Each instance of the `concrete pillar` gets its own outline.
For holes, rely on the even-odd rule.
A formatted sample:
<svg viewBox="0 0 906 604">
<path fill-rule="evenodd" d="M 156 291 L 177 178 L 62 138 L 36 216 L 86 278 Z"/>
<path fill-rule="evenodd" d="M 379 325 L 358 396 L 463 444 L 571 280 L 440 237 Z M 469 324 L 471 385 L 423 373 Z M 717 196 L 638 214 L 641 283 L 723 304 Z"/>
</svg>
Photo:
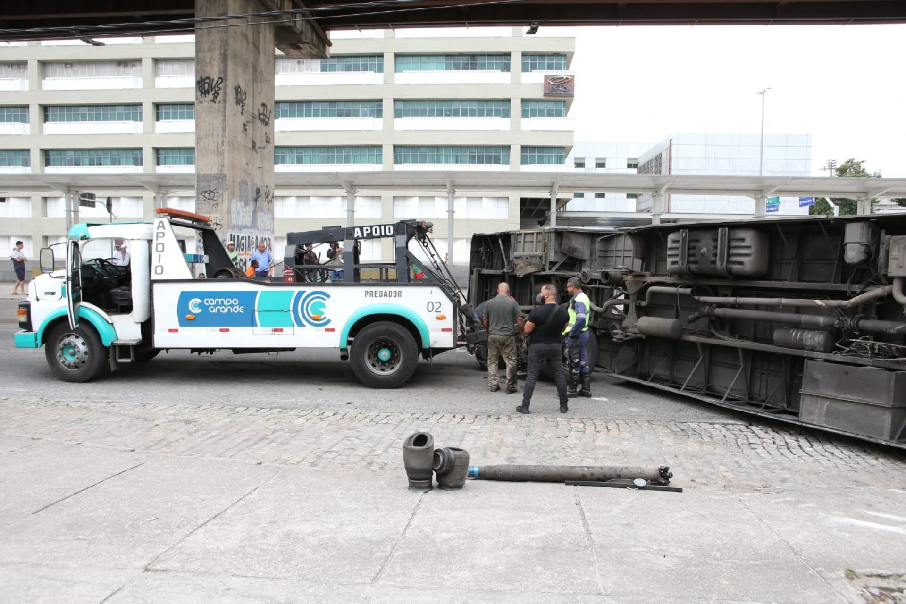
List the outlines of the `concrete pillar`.
<svg viewBox="0 0 906 604">
<path fill-rule="evenodd" d="M 550 197 L 550 218 L 549 222 L 551 227 L 557 227 L 557 193 L 552 193 Z"/>
<path fill-rule="evenodd" d="M 664 211 L 664 194 L 656 194 L 652 196 L 652 207 L 651 212 L 653 225 L 657 225 L 661 224 L 661 216 Z"/>
<path fill-rule="evenodd" d="M 447 255 L 448 265 L 451 266 L 454 261 L 454 197 L 455 193 L 452 186 L 448 185 L 447 193 L 448 209 L 447 232 L 448 248 Z"/>
<path fill-rule="evenodd" d="M 259 17 L 228 21 L 238 26 L 196 29 L 195 55 L 196 173 L 196 206 L 199 213 L 210 216 L 215 229 L 222 241 L 235 240 L 243 267 L 261 239 L 271 247 L 274 231 L 274 128 L 273 113 L 275 97 L 275 25 L 261 23 L 266 20 Z M 267 8 L 256 0 L 195 0 L 196 17 L 262 12 Z"/>
<path fill-rule="evenodd" d="M 857 215 L 863 216 L 872 214 L 872 198 L 862 198 L 857 200 Z"/>
<path fill-rule="evenodd" d="M 754 197 L 754 214 L 753 212 L 755 218 L 764 218 L 766 215 L 765 200 L 764 196 Z"/>
<path fill-rule="evenodd" d="M 346 227 L 353 227 L 355 223 L 354 215 L 355 213 L 356 190 L 351 186 L 346 186 L 345 188 L 347 205 L 347 218 Z"/>
</svg>

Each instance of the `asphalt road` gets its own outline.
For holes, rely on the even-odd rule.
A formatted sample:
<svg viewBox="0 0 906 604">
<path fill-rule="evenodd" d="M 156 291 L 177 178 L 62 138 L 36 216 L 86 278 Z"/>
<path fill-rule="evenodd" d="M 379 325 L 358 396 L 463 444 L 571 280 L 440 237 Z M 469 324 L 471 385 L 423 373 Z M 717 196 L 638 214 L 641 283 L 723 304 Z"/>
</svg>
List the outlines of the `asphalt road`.
<svg viewBox="0 0 906 604">
<path fill-rule="evenodd" d="M 513 415 L 522 395 L 488 392 L 485 373 L 468 353 L 461 349 L 439 355 L 432 364 L 422 360 L 409 384 L 398 390 L 372 390 L 361 385 L 337 351 L 297 351 L 292 353 L 235 355 L 227 352 L 198 356 L 181 350 L 162 353 L 151 362 L 126 366 L 93 383 L 73 384 L 59 381 L 47 366 L 43 348 L 37 350 L 15 349 L 12 339 L 16 324 L 0 324 L 0 371 L 4 396 L 35 396 L 64 401 L 166 402 L 193 405 L 247 405 L 292 409 L 391 411 L 396 412 Z M 574 399 L 569 415 L 589 418 L 735 422 L 755 419 L 708 405 L 632 384 L 613 384 L 597 374 L 593 382 L 593 399 Z M 533 413 L 559 416 L 555 387 L 549 382 L 540 382 L 532 403 Z"/>
</svg>

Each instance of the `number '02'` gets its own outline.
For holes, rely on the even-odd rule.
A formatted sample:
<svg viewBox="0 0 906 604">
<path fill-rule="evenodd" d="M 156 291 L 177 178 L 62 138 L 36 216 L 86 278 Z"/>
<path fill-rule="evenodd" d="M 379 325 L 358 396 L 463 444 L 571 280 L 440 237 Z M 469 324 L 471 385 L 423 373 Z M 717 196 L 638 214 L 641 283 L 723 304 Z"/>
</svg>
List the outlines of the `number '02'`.
<svg viewBox="0 0 906 604">
<path fill-rule="evenodd" d="M 431 302 L 430 300 L 427 304 L 427 312 L 437 313 L 441 312 L 442 304 L 441 302 Z"/>
</svg>

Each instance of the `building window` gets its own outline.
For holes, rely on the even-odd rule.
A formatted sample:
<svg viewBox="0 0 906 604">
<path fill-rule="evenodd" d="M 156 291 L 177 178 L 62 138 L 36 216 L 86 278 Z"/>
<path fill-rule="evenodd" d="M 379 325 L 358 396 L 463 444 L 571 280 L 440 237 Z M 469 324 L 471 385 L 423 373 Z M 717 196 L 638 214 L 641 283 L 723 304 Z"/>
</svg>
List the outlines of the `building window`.
<svg viewBox="0 0 906 604">
<path fill-rule="evenodd" d="M 383 118 L 383 101 L 375 100 L 373 101 L 320 101 L 298 102 L 279 102 L 275 104 L 275 118 L 348 118 L 352 117 Z"/>
<path fill-rule="evenodd" d="M 157 150 L 157 166 L 184 165 L 195 165 L 195 152 L 194 148 L 161 148 Z"/>
<path fill-rule="evenodd" d="M 382 164 L 382 147 L 354 147 L 275 147 L 275 164 L 293 164 L 297 165 L 320 164 Z"/>
<path fill-rule="evenodd" d="M 606 197 L 606 193 L 600 192 L 594 194 L 595 198 L 604 198 Z"/>
<path fill-rule="evenodd" d="M 521 149 L 521 165 L 558 164 L 564 164 L 566 155 L 564 147 L 529 147 L 523 146 Z"/>
<path fill-rule="evenodd" d="M 45 123 L 62 122 L 142 122 L 142 105 L 98 105 L 96 106 L 44 106 L 44 119 Z"/>
<path fill-rule="evenodd" d="M 582 159 L 574 159 L 574 167 L 577 168 L 583 169 L 586 167 L 586 163 L 584 158 Z"/>
<path fill-rule="evenodd" d="M 0 236 L 0 245 L 5 246 L 8 254 L 16 244 L 17 241 L 22 241 L 24 245 L 22 251 L 26 257 L 33 258 L 33 250 L 31 237 L 27 236 Z"/>
<path fill-rule="evenodd" d="M 9 79 L 22 80 L 27 79 L 27 62 L 2 62 L 0 65 L 0 79 Z"/>
<path fill-rule="evenodd" d="M 368 72 L 383 73 L 384 69 L 384 59 L 383 55 L 375 55 L 373 56 L 338 56 L 324 59 L 320 59 L 320 72 Z"/>
<path fill-rule="evenodd" d="M 565 55 L 557 54 L 522 54 L 522 72 L 545 71 L 562 71 L 567 68 Z"/>
<path fill-rule="evenodd" d="M 178 60 L 157 60 L 155 63 L 155 73 L 156 77 L 194 77 L 194 59 L 180 59 Z"/>
<path fill-rule="evenodd" d="M 511 54 L 457 54 L 455 55 L 396 55 L 395 70 L 398 73 L 413 71 L 490 71 L 509 72 L 511 68 Z"/>
<path fill-rule="evenodd" d="M 141 61 L 75 61 L 73 62 L 49 62 L 44 64 L 44 78 L 99 78 L 126 77 L 141 78 Z"/>
<path fill-rule="evenodd" d="M 0 167 L 30 167 L 30 152 L 27 150 L 0 150 Z"/>
<path fill-rule="evenodd" d="M 159 104 L 156 108 L 156 121 L 175 120 L 195 120 L 194 103 L 186 103 L 184 104 Z"/>
<path fill-rule="evenodd" d="M 597 158 L 595 162 L 595 167 L 598 168 L 606 168 L 606 158 Z"/>
<path fill-rule="evenodd" d="M 454 197 L 454 211 L 457 219 L 480 220 L 504 220 L 509 218 L 509 199 L 505 197 Z M 393 201 L 394 213 L 394 218 L 401 219 L 411 219 L 444 218 L 448 217 L 448 200 L 446 196 L 414 196 L 412 197 L 394 197 Z"/>
<path fill-rule="evenodd" d="M 426 147 L 404 146 L 396 146 L 394 153 L 394 164 L 458 164 L 481 165 L 509 165 L 510 147 L 502 147 L 480 146 L 476 147 L 462 146 Z"/>
<path fill-rule="evenodd" d="M 426 100 L 424 101 L 395 101 L 394 114 L 396 118 L 421 117 L 429 117 L 433 118 L 442 117 L 487 117 L 510 118 L 510 101 L 455 100 L 447 101 Z"/>
<path fill-rule="evenodd" d="M 32 205 L 31 198 L 27 197 L 21 198 L 9 197 L 4 199 L 0 204 L 0 218 L 32 218 Z"/>
<path fill-rule="evenodd" d="M 548 117 L 566 117 L 567 111 L 565 101 L 522 101 L 522 118 Z"/>
<path fill-rule="evenodd" d="M 638 194 L 636 193 L 627 193 L 626 196 L 627 199 L 636 199 L 638 198 Z"/>
<path fill-rule="evenodd" d="M 632 169 L 637 169 L 638 167 L 638 159 L 636 158 L 629 158 L 627 161 L 627 168 Z"/>
<path fill-rule="evenodd" d="M 347 196 L 291 196 L 287 197 L 274 197 L 274 218 L 342 218 L 346 216 L 347 206 Z M 367 219 L 380 219 L 382 209 L 380 197 L 362 197 L 356 196 L 354 210 L 356 218 Z"/>
<path fill-rule="evenodd" d="M 295 59 L 277 58 L 275 64 L 275 72 L 278 75 L 314 73 L 357 72 L 365 72 L 384 73 L 384 55 L 349 55 L 347 56 L 337 56 L 325 59 Z"/>
<path fill-rule="evenodd" d="M 21 107 L 0 107 L 0 123 L 29 123 L 29 109 L 26 105 Z"/>
<path fill-rule="evenodd" d="M 573 194 L 573 198 L 584 198 L 585 196 L 586 195 L 582 192 L 574 192 Z"/>
<path fill-rule="evenodd" d="M 143 166 L 142 149 L 93 149 L 89 150 L 45 150 L 45 166 Z"/>
</svg>

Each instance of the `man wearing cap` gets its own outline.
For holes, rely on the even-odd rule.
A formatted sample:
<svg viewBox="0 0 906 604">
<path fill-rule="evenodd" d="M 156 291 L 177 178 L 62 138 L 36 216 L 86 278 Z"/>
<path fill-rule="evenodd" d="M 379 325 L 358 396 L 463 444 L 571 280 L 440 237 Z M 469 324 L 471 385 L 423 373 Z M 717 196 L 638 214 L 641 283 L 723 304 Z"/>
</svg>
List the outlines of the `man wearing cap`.
<svg viewBox="0 0 906 604">
<path fill-rule="evenodd" d="M 228 256 L 234 267 L 238 267 L 239 263 L 238 254 L 235 249 L 235 242 L 229 241 L 227 245 Z"/>
<path fill-rule="evenodd" d="M 571 368 L 567 393 L 569 398 L 574 398 L 578 396 L 591 397 L 590 383 L 591 369 L 587 364 L 588 323 L 590 308 L 590 301 L 587 295 L 581 290 L 581 281 L 576 277 L 571 277 L 567 283 L 567 292 L 571 296 L 568 310 L 569 322 L 563 332 L 566 337 L 566 343 Z M 581 382 L 581 390 L 578 389 Z"/>
</svg>

